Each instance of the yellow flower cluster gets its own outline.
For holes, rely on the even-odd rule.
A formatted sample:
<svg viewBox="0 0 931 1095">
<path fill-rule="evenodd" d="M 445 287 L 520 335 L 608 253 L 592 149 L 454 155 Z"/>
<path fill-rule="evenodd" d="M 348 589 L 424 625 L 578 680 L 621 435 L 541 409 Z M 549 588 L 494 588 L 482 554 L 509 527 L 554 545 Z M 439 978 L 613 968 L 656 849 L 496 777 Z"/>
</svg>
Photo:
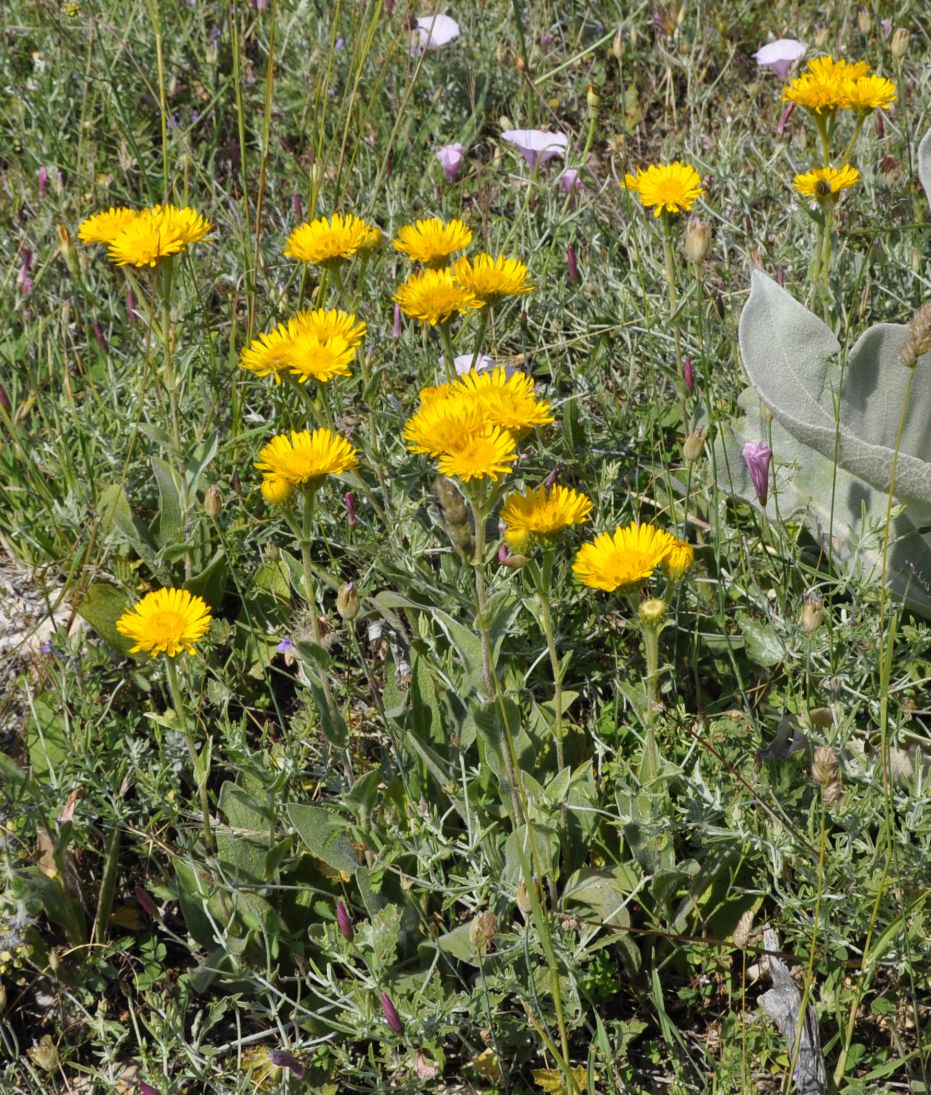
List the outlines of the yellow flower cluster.
<svg viewBox="0 0 931 1095">
<path fill-rule="evenodd" d="M 530 429 L 553 421 L 549 404 L 537 398 L 532 380 L 524 374 L 516 372 L 510 375 L 500 366 L 493 370 L 468 373 L 454 382 L 420 390 L 421 406 L 404 427 L 404 437 L 410 450 L 436 458 L 438 470 L 444 475 L 467 482 L 474 479 L 488 478 L 494 481 L 508 473 L 517 457 L 517 443 Z"/>
<path fill-rule="evenodd" d="M 309 264 L 327 267 L 337 266 L 357 254 L 374 250 L 380 245 L 382 237 L 380 230 L 354 214 L 335 214 L 330 218 L 322 217 L 311 222 L 302 224 L 290 233 L 283 254 Z"/>
<path fill-rule="evenodd" d="M 292 431 L 288 434 L 279 434 L 260 450 L 254 466 L 263 472 L 262 494 L 269 504 L 283 504 L 289 500 L 294 488 L 312 490 L 318 487 L 326 476 L 341 474 L 358 466 L 358 454 L 346 439 L 325 427 L 312 431 Z"/>
<path fill-rule="evenodd" d="M 472 232 L 458 219 L 445 223 L 437 217 L 401 227 L 393 244 L 394 248 L 412 260 L 423 264 L 425 269 L 413 273 L 397 290 L 393 299 L 405 314 L 431 326 L 448 323 L 453 316 L 493 305 L 503 297 L 527 294 L 535 287 L 527 281 L 527 265 L 515 259 L 482 253 L 471 259 L 461 256 L 451 269 L 443 265 L 452 253 L 468 246 L 472 240 Z"/>
<path fill-rule="evenodd" d="M 591 542 L 584 544 L 576 555 L 572 569 L 580 582 L 587 586 L 612 592 L 633 593 L 640 589 L 660 566 L 671 581 L 679 581 L 688 571 L 694 562 L 694 550 L 687 542 L 678 540 L 667 532 L 652 525 L 634 522 L 625 527 L 618 526 L 613 533 L 601 533 Z"/>
<path fill-rule="evenodd" d="M 888 107 L 896 100 L 896 87 L 890 80 L 870 73 L 868 63 L 861 61 L 852 63 L 827 56 L 812 59 L 806 70 L 783 89 L 783 101 L 792 102 L 820 114 L 846 109 L 863 114 Z"/>
<path fill-rule="evenodd" d="M 335 376 L 349 375 L 349 367 L 366 332 L 366 325 L 352 314 L 336 309 L 303 311 L 254 340 L 242 351 L 240 366 L 260 376 L 273 376 L 276 383 L 281 383 L 282 374 L 292 375 L 302 384 L 310 378 L 325 383 Z"/>
<path fill-rule="evenodd" d="M 102 243 L 107 247 L 110 259 L 117 265 L 130 265 L 138 267 L 155 267 L 161 259 L 183 252 L 189 245 L 202 239 L 214 228 L 197 210 L 169 205 L 156 205 L 142 210 L 123 207 L 109 209 L 93 215 L 82 222 L 78 234 L 81 241 L 87 244 Z"/>
</svg>

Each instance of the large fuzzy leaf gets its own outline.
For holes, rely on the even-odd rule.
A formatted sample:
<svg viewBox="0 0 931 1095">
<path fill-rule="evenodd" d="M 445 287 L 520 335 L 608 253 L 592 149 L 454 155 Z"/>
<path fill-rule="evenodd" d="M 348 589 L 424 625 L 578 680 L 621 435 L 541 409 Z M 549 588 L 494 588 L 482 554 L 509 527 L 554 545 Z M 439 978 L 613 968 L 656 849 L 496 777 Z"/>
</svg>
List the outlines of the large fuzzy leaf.
<svg viewBox="0 0 931 1095">
<path fill-rule="evenodd" d="M 919 178 L 924 190 L 930 206 L 931 204 L 931 129 L 929 129 L 920 142 L 918 150 L 918 170 Z"/>
</svg>

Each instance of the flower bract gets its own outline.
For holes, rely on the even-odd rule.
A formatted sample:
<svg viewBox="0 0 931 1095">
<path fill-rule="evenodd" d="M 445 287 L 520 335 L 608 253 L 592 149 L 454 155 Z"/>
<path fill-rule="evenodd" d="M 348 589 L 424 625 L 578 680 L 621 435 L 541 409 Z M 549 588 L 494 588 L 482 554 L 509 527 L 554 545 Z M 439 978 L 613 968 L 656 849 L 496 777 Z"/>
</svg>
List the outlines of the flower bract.
<svg viewBox="0 0 931 1095">
<path fill-rule="evenodd" d="M 626 173 L 623 187 L 637 192 L 643 207 L 653 208 L 655 218 L 664 212 L 675 213 L 689 211 L 697 198 L 704 193 L 699 174 L 693 166 L 676 161 L 671 164 L 654 164 L 633 174 Z"/>
<path fill-rule="evenodd" d="M 205 635 L 211 623 L 210 611 L 203 599 L 182 589 L 164 588 L 149 593 L 130 610 L 126 611 L 116 622 L 116 629 L 122 635 L 135 641 L 130 653 L 149 652 L 153 658 L 161 652 L 172 658 L 182 652 L 193 653 L 195 643 Z"/>
<path fill-rule="evenodd" d="M 473 292 L 477 298 L 486 303 L 492 303 L 504 296 L 522 295 L 531 292 L 534 286 L 527 281 L 527 266 L 518 260 L 501 256 L 494 258 L 490 255 L 482 253 L 472 258 L 463 256 L 455 261 L 453 269 L 456 278 Z"/>
<path fill-rule="evenodd" d="M 330 218 L 322 217 L 311 222 L 302 224 L 292 231 L 285 245 L 284 255 L 310 264 L 323 266 L 337 265 L 359 253 L 377 247 L 381 239 L 381 231 L 354 214 L 337 214 Z"/>
<path fill-rule="evenodd" d="M 312 432 L 294 431 L 276 436 L 260 450 L 255 466 L 264 473 L 265 477 L 286 482 L 292 487 L 315 488 L 327 475 L 339 475 L 358 466 L 358 455 L 346 439 L 325 427 Z M 275 487 L 263 485 L 263 494 L 275 493 Z"/>
<path fill-rule="evenodd" d="M 557 484 L 548 489 L 544 486 L 528 489 L 524 493 L 512 495 L 507 499 L 500 512 L 500 519 L 504 524 L 503 538 L 511 551 L 520 552 L 535 538 L 548 542 L 555 541 L 568 527 L 585 522 L 593 507 L 592 501 L 583 493 Z"/>
<path fill-rule="evenodd" d="M 616 528 L 613 534 L 605 532 L 596 537 L 594 541 L 584 544 L 576 555 L 572 568 L 579 581 L 586 586 L 610 591 L 631 592 L 639 588 L 654 572 L 675 542 L 675 538 L 650 524 L 640 524 L 633 522 L 629 526 Z"/>
<path fill-rule="evenodd" d="M 393 244 L 394 249 L 404 254 L 412 260 L 431 266 L 444 263 L 452 253 L 468 246 L 472 240 L 472 232 L 460 219 L 454 219 L 445 224 L 440 218 L 429 218 L 401 227 Z"/>
<path fill-rule="evenodd" d="M 427 269 L 413 274 L 396 291 L 393 298 L 404 313 L 432 326 L 446 322 L 456 313 L 465 313 L 482 307 L 483 303 L 447 269 Z"/>
</svg>

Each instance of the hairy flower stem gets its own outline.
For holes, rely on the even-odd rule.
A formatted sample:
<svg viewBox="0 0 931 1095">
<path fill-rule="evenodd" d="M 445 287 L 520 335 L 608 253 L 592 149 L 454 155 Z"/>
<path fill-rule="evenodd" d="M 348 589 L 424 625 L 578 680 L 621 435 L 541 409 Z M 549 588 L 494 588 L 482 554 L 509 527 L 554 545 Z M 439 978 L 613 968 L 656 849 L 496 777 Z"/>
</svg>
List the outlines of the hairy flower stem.
<svg viewBox="0 0 931 1095">
<path fill-rule="evenodd" d="M 470 368 L 474 369 L 482 349 L 488 325 L 490 313 L 490 308 L 487 304 L 480 312 L 478 329 L 472 353 Z"/>
<path fill-rule="evenodd" d="M 191 726 L 188 720 L 173 657 L 165 657 L 166 674 L 169 690 L 176 717 L 180 723 L 193 767 L 193 773 L 201 807 L 204 840 L 206 851 L 211 854 L 214 850 L 214 842 L 207 789 L 207 784 L 209 777 L 209 745 L 199 754 L 196 747 Z"/>
<path fill-rule="evenodd" d="M 672 219 L 667 213 L 662 213 L 665 269 L 665 274 L 667 282 L 670 308 L 670 321 L 673 331 L 678 383 L 678 390 L 683 432 L 689 434 L 690 420 L 688 409 L 681 342 L 681 333 L 677 315 L 678 301 L 674 253 L 672 238 Z"/>
<path fill-rule="evenodd" d="M 648 624 L 642 624 L 642 632 L 647 670 L 646 681 L 646 691 L 647 695 L 644 716 L 645 724 L 650 727 L 660 706 L 659 683 L 659 627 Z"/>
<path fill-rule="evenodd" d="M 485 585 L 485 552 L 486 542 L 485 531 L 486 515 L 483 494 L 480 490 L 469 490 L 468 495 L 472 510 L 475 533 L 475 544 L 472 564 L 474 573 L 476 596 L 476 617 L 481 640 L 485 689 L 488 700 L 498 706 L 501 725 L 506 747 L 503 753 L 506 779 L 509 787 L 516 824 L 524 824 L 526 816 L 517 777 L 519 765 L 515 745 L 503 699 L 498 690 L 494 654 L 487 617 L 487 599 Z"/>
<path fill-rule="evenodd" d="M 162 311 L 161 328 L 164 372 L 163 383 L 167 391 L 169 403 L 169 423 L 174 471 L 177 477 L 180 514 L 181 535 L 187 545 L 187 529 L 190 506 L 188 482 L 182 450 L 178 391 L 179 383 L 174 360 L 174 336 L 171 314 L 171 301 L 173 282 L 173 258 L 169 257 L 160 264 L 157 285 Z M 189 545 L 184 554 L 185 581 L 190 581 L 193 574 L 192 554 Z"/>
<path fill-rule="evenodd" d="M 455 354 L 449 328 L 449 321 L 441 323 L 437 325 L 444 352 L 444 363 L 449 381 L 455 381 L 457 377 L 454 358 Z"/>
<path fill-rule="evenodd" d="M 548 649 L 554 685 L 554 714 L 553 729 L 558 771 L 562 771 L 565 766 L 562 725 L 562 684 L 563 674 L 556 645 L 551 609 L 552 575 L 554 552 L 548 549 L 544 554 L 540 566 L 532 565 L 531 572 L 540 601 L 541 611 L 541 623 Z"/>
</svg>

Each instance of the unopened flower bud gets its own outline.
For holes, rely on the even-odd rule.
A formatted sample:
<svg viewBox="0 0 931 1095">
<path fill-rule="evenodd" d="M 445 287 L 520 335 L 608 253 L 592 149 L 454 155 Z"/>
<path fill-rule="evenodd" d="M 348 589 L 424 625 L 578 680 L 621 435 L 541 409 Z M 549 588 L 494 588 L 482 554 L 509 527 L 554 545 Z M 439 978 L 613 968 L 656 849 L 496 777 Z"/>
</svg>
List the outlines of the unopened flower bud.
<svg viewBox="0 0 931 1095">
<path fill-rule="evenodd" d="M 667 606 L 666 602 L 659 598 L 651 598 L 641 603 L 639 610 L 639 618 L 643 626 L 652 628 L 656 628 L 662 623 L 666 616 L 667 610 Z"/>
<path fill-rule="evenodd" d="M 587 104 L 590 112 L 596 112 L 599 106 L 600 98 L 597 88 L 593 83 L 589 83 L 587 90 Z"/>
<path fill-rule="evenodd" d="M 872 25 L 872 18 L 869 9 L 861 8 L 858 17 L 858 23 L 859 29 L 862 35 L 867 36 L 871 33 Z"/>
<path fill-rule="evenodd" d="M 694 563 L 695 553 L 691 545 L 685 541 L 676 540 L 662 560 L 661 565 L 663 571 L 670 580 L 674 582 L 680 581 L 691 569 Z"/>
<path fill-rule="evenodd" d="M 572 244 L 568 244 L 566 250 L 566 255 L 569 279 L 572 282 L 580 282 L 580 277 L 575 250 Z"/>
<path fill-rule="evenodd" d="M 271 505 L 281 505 L 288 502 L 292 493 L 292 484 L 282 477 L 271 475 L 262 479 L 261 492 L 266 502 Z"/>
<path fill-rule="evenodd" d="M 344 621 L 350 622 L 358 616 L 360 609 L 360 598 L 353 582 L 348 582 L 341 586 L 337 595 L 337 610 Z"/>
<path fill-rule="evenodd" d="M 472 944 L 480 954 L 484 955 L 490 948 L 495 938 L 497 930 L 497 919 L 494 913 L 489 910 L 483 910 L 474 917 L 469 926 L 469 937 Z"/>
<path fill-rule="evenodd" d="M 392 339 L 398 339 L 401 337 L 402 323 L 401 317 L 402 313 L 399 304 L 394 305 L 393 321 L 391 335 Z"/>
<path fill-rule="evenodd" d="M 344 494 L 344 501 L 347 511 L 347 522 L 350 528 L 356 527 L 358 521 L 353 493 L 351 491 Z"/>
<path fill-rule="evenodd" d="M 910 35 L 909 31 L 904 27 L 897 27 L 892 36 L 890 48 L 893 59 L 898 62 L 904 59 L 908 50 Z"/>
<path fill-rule="evenodd" d="M 404 1025 L 395 1007 L 388 994 L 383 992 L 380 996 L 381 1007 L 387 1024 L 394 1033 L 400 1036 L 404 1034 Z"/>
<path fill-rule="evenodd" d="M 817 29 L 814 38 L 814 43 L 816 47 L 820 49 L 824 47 L 827 42 L 830 35 L 830 30 L 827 26 L 823 25 Z"/>
<path fill-rule="evenodd" d="M 73 277 L 77 277 L 79 273 L 78 258 L 77 254 L 73 245 L 70 233 L 66 226 L 60 224 L 58 231 L 60 250 L 69 271 Z"/>
<path fill-rule="evenodd" d="M 823 617 L 823 598 L 817 594 L 810 594 L 803 603 L 800 622 L 801 629 L 807 634 L 813 634 L 820 627 Z"/>
<path fill-rule="evenodd" d="M 684 358 L 683 371 L 683 380 L 687 391 L 691 392 L 694 388 L 694 369 L 692 359 L 689 355 Z"/>
<path fill-rule="evenodd" d="M 700 426 L 694 430 L 688 435 L 683 443 L 683 456 L 688 463 L 692 463 L 699 459 L 703 454 L 708 433 L 707 426 Z"/>
<path fill-rule="evenodd" d="M 159 918 L 159 914 L 158 909 L 153 900 L 146 890 L 140 886 L 135 886 L 135 897 L 137 902 L 144 912 L 153 920 Z"/>
<path fill-rule="evenodd" d="M 520 554 L 508 554 L 503 558 L 499 558 L 500 565 L 512 569 L 522 569 L 530 561 L 528 557 Z"/>
<path fill-rule="evenodd" d="M 204 511 L 211 520 L 218 520 L 221 514 L 222 504 L 219 488 L 214 484 L 207 489 L 204 499 Z"/>
<path fill-rule="evenodd" d="M 624 40 L 622 31 L 619 28 L 610 46 L 610 53 L 619 61 L 622 59 L 624 51 Z"/>
<path fill-rule="evenodd" d="M 698 217 L 693 216 L 687 220 L 685 234 L 685 254 L 688 261 L 696 266 L 702 264 L 709 252 L 712 238 L 712 232 L 710 223 Z"/>
<path fill-rule="evenodd" d="M 345 905 L 341 899 L 336 902 L 336 919 L 339 931 L 345 939 L 351 942 L 354 938 L 354 931 L 351 918 Z"/>
<path fill-rule="evenodd" d="M 831 746 L 820 746 L 815 750 L 812 765 L 812 777 L 814 781 L 821 789 L 823 801 L 829 805 L 836 805 L 840 801 L 843 792 L 840 778 L 839 763 L 836 751 Z"/>
<path fill-rule="evenodd" d="M 772 450 L 764 442 L 754 443 L 748 442 L 743 446 L 742 453 L 746 465 L 758 500 L 761 506 L 765 506 L 768 498 L 770 467 L 772 459 Z"/>
</svg>

